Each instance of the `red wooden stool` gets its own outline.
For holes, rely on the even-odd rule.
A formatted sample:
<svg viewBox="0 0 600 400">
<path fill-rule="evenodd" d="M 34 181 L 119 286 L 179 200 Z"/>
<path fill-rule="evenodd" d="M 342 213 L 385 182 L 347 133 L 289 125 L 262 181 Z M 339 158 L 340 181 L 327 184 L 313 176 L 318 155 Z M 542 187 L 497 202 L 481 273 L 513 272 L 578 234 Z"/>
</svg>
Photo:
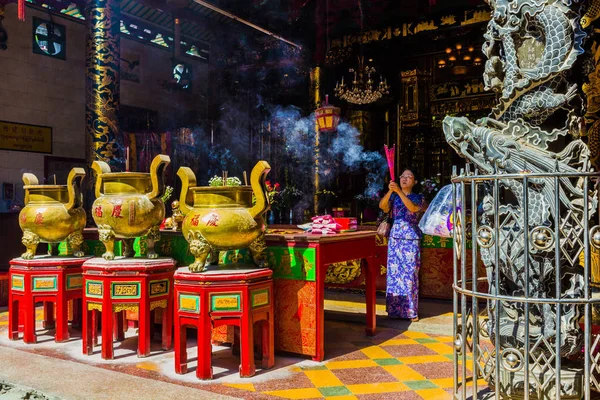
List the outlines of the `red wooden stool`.
<svg viewBox="0 0 600 400">
<path fill-rule="evenodd" d="M 47 256 L 37 256 L 31 260 L 16 258 L 10 261 L 9 280 L 10 284 L 9 295 L 9 326 L 8 331 L 10 340 L 18 340 L 21 322 L 24 343 L 36 343 L 35 324 L 36 315 L 35 303 L 44 302 L 44 328 L 56 327 L 55 338 L 56 343 L 69 340 L 68 320 L 68 307 L 69 301 L 73 301 L 73 324 L 78 323 L 80 317 L 79 306 L 82 296 L 82 264 L 91 257 L 84 258 Z M 54 306 L 56 306 L 56 319 L 54 315 Z"/>
<path fill-rule="evenodd" d="M 93 354 L 93 347 L 97 342 L 97 311 L 102 312 L 102 359 L 113 359 L 113 338 L 120 340 L 124 339 L 123 331 L 124 311 L 136 311 L 139 315 L 138 348 L 138 358 L 150 355 L 151 321 L 151 312 L 157 308 L 164 308 L 162 324 L 162 349 L 167 350 L 171 348 L 172 338 L 173 276 L 176 262 L 170 258 L 147 259 L 143 258 L 118 258 L 112 261 L 107 261 L 102 258 L 94 258 L 83 264 L 83 283 L 84 287 L 83 308 L 83 353 L 89 355 Z"/>
<path fill-rule="evenodd" d="M 241 377 L 250 377 L 255 374 L 254 351 L 254 323 L 262 321 L 262 368 L 271 368 L 274 364 L 274 326 L 272 296 L 273 292 L 272 270 L 265 268 L 253 268 L 246 266 L 226 265 L 227 269 L 217 266 L 210 266 L 207 271 L 200 273 L 190 273 L 187 267 L 179 268 L 175 274 L 175 283 L 174 287 L 176 303 L 174 324 L 175 370 L 179 375 L 187 372 L 187 360 L 186 327 L 196 328 L 198 333 L 198 367 L 195 373 L 199 379 L 212 379 L 212 366 L 211 361 L 212 349 L 211 340 L 212 328 L 227 325 L 231 325 L 240 327 L 241 347 L 241 355 L 239 372 Z"/>
</svg>

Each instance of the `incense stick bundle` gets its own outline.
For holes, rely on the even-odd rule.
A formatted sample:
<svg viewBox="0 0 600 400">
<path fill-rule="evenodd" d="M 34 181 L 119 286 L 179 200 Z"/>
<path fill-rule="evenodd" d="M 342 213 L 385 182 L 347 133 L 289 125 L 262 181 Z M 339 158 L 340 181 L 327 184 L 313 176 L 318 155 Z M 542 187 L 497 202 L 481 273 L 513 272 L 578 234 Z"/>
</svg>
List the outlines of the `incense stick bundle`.
<svg viewBox="0 0 600 400">
<path fill-rule="evenodd" d="M 243 175 L 244 183 L 247 187 L 248 184 L 247 177 L 247 175 L 246 171 L 243 171 Z"/>
</svg>

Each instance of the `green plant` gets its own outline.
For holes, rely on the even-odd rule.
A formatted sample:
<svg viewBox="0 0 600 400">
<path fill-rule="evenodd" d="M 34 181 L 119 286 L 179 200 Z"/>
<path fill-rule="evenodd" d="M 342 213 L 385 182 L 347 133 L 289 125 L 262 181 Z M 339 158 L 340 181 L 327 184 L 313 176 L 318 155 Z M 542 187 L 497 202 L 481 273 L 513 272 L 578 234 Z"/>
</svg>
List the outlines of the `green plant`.
<svg viewBox="0 0 600 400">
<path fill-rule="evenodd" d="M 174 189 L 170 186 L 167 186 L 166 185 L 164 194 L 160 197 L 164 204 L 165 203 L 168 201 L 172 194 Z"/>
<path fill-rule="evenodd" d="M 223 178 L 216 175 L 214 177 L 209 180 L 208 185 L 212 187 L 224 186 L 223 183 Z M 228 177 L 226 183 L 227 181 L 227 186 L 241 186 L 242 184 L 240 179 L 236 177 Z"/>
</svg>

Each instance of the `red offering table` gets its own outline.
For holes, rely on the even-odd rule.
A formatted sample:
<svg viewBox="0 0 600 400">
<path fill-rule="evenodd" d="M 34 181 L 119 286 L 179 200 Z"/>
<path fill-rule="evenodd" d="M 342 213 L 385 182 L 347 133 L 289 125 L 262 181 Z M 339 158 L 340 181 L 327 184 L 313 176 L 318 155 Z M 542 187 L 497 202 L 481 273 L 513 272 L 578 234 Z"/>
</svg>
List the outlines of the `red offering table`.
<svg viewBox="0 0 600 400">
<path fill-rule="evenodd" d="M 196 328 L 198 332 L 198 366 L 195 373 L 199 379 L 213 379 L 211 357 L 212 353 L 211 340 L 213 328 L 238 326 L 240 332 L 240 376 L 249 377 L 255 375 L 254 333 L 255 323 L 260 322 L 262 355 L 261 362 L 263 368 L 271 368 L 274 364 L 274 339 L 273 292 L 272 271 L 267 268 L 257 268 L 253 265 L 236 264 L 223 266 L 210 266 L 203 273 L 191 273 L 186 266 L 178 269 L 174 276 L 175 282 L 175 371 L 179 374 L 187 373 L 187 348 L 186 327 Z"/>
<path fill-rule="evenodd" d="M 374 231 L 351 232 L 332 235 L 315 235 L 298 230 L 274 230 L 266 236 L 269 267 L 273 270 L 275 293 L 275 346 L 278 350 L 310 355 L 316 361 L 321 361 L 325 358 L 324 329 L 324 297 L 325 279 L 328 267 L 332 263 L 347 261 L 355 259 L 364 259 L 366 264 L 366 335 L 374 335 L 376 327 L 376 289 L 375 284 L 380 265 L 376 261 L 377 251 Z"/>
<path fill-rule="evenodd" d="M 122 340 L 123 325 L 123 312 L 127 310 L 138 312 L 139 318 L 138 347 L 138 357 L 147 357 L 150 353 L 151 312 L 156 308 L 163 308 L 162 341 L 162 349 L 171 349 L 172 333 L 173 293 L 172 288 L 176 261 L 171 258 L 148 259 L 144 258 L 118 258 L 109 262 L 101 258 L 92 258 L 83 264 L 83 284 L 84 288 L 83 309 L 82 345 L 84 354 L 92 355 L 94 343 L 96 315 L 99 310 L 102 314 L 102 359 L 113 359 L 113 333 Z M 114 320 L 117 325 L 116 330 L 113 325 Z"/>
<path fill-rule="evenodd" d="M 13 340 L 18 339 L 19 319 L 23 324 L 23 339 L 25 343 L 36 343 L 35 326 L 35 302 L 43 302 L 45 314 L 44 321 L 45 328 L 54 323 L 56 327 L 55 342 L 61 342 L 69 339 L 68 322 L 68 301 L 74 301 L 74 320 L 78 320 L 80 314 L 76 302 L 81 301 L 82 295 L 82 264 L 91 258 L 37 256 L 31 260 L 16 258 L 10 261 L 9 320 L 9 337 Z M 54 315 L 54 303 L 56 307 L 56 319 Z"/>
</svg>

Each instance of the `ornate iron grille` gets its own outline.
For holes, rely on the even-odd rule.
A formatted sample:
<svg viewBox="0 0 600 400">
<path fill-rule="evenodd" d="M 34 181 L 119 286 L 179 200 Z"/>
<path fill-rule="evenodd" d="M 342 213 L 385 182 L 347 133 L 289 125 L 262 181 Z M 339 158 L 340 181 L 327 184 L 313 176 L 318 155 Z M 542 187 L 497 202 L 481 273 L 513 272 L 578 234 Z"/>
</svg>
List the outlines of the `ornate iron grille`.
<svg viewBox="0 0 600 400">
<path fill-rule="evenodd" d="M 555 172 L 549 173 L 489 174 L 481 175 L 468 166 L 457 175 L 453 170 L 454 228 L 454 399 L 591 399 L 599 395 L 600 389 L 600 299 L 600 232 L 597 194 L 599 173 Z M 473 237 L 472 258 L 467 266 L 467 244 Z M 478 259 L 485 265 L 486 276 L 478 276 Z M 553 199 L 552 204 L 538 204 L 544 199 Z"/>
</svg>

